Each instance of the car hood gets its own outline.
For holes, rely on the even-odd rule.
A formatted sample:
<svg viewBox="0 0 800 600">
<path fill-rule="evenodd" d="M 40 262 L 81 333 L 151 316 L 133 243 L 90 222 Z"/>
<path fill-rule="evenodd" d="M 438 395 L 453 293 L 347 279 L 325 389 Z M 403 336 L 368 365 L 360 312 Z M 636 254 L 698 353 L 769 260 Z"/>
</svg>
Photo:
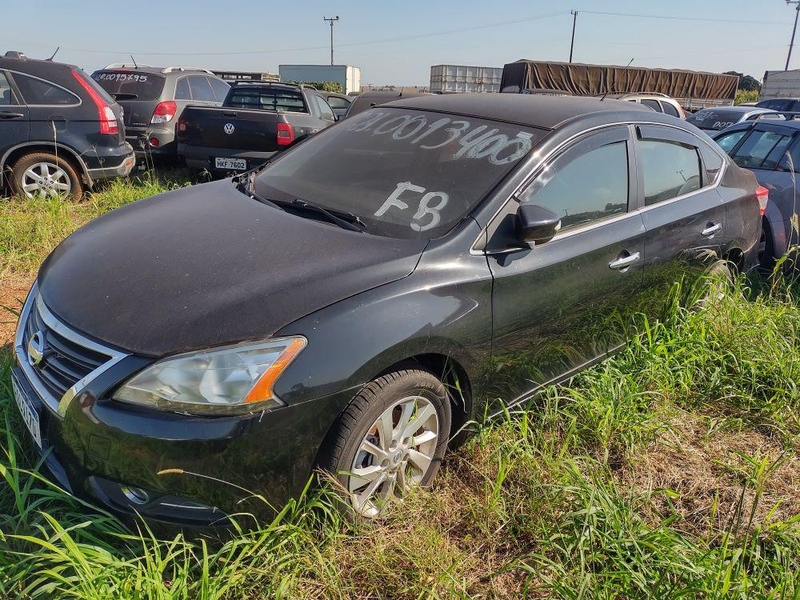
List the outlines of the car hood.
<svg viewBox="0 0 800 600">
<path fill-rule="evenodd" d="M 263 339 L 301 317 L 350 296 L 412 274 L 426 243 L 422 240 L 400 240 L 350 231 L 316 220 L 300 217 L 260 203 L 238 191 L 229 179 L 154 196 L 117 209 L 89 223 L 62 242 L 45 261 L 39 272 L 39 289 L 48 308 L 68 325 L 101 341 L 132 353 L 154 357 L 249 340 Z"/>
</svg>

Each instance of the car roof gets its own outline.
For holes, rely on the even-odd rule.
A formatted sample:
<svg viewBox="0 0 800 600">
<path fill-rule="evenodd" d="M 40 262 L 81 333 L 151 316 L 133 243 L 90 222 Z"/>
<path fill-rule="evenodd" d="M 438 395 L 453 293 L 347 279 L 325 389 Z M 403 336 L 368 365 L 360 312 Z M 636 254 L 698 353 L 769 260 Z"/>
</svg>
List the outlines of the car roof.
<svg viewBox="0 0 800 600">
<path fill-rule="evenodd" d="M 784 127 L 793 130 L 800 130 L 800 120 L 789 120 L 767 119 L 762 120 L 750 121 L 734 125 L 718 132 L 719 134 L 748 129 L 756 125 L 760 125 L 764 124 L 772 126 Z M 713 137 L 717 137 L 717 133 L 715 133 Z"/>
<path fill-rule="evenodd" d="M 395 107 L 442 112 L 509 122 L 544 129 L 554 129 L 564 122 L 577 117 L 600 113 L 624 113 L 634 118 L 641 114 L 642 119 L 650 119 L 655 113 L 648 107 L 625 101 L 581 97 L 551 96 L 505 93 L 484 94 L 422 95 L 392 102 L 385 105 Z"/>
<path fill-rule="evenodd" d="M 712 107 L 701 109 L 699 112 L 705 111 L 719 113 L 732 113 L 736 114 L 753 113 L 773 113 L 778 111 L 762 107 L 750 106 L 740 106 L 732 106 Z"/>
</svg>

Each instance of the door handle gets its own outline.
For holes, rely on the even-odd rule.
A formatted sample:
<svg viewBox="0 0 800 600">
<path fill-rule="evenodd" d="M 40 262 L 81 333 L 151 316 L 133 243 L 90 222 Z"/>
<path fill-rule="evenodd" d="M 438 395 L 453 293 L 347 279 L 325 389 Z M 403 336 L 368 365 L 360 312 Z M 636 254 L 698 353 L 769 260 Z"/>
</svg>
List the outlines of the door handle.
<svg viewBox="0 0 800 600">
<path fill-rule="evenodd" d="M 713 237 L 716 233 L 722 229 L 722 225 L 718 223 L 717 224 L 709 223 L 705 229 L 701 233 L 702 236 L 707 237 Z"/>
<path fill-rule="evenodd" d="M 609 268 L 622 271 L 626 270 L 634 263 L 640 259 L 640 252 L 636 252 L 626 256 L 620 257 L 614 260 L 609 263 Z"/>
<path fill-rule="evenodd" d="M 21 119 L 25 117 L 24 113 L 6 112 L 0 112 L 0 120 L 8 120 Z"/>
</svg>

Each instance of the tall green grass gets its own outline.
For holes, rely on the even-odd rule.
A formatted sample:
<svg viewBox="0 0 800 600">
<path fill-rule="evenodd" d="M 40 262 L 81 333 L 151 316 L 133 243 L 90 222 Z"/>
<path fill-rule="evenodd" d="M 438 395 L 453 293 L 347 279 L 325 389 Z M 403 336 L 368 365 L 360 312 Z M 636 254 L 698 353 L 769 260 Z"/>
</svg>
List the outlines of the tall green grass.
<svg viewBox="0 0 800 600">
<path fill-rule="evenodd" d="M 339 517 L 329 492 L 313 490 L 255 531 L 239 531 L 223 541 L 156 535 L 141 524 L 135 533 L 125 529 L 114 517 L 63 492 L 46 481 L 28 444 L 11 398 L 8 352 L 0 358 L 0 417 L 3 453 L 0 463 L 0 595 L 11 598 L 481 598 L 494 597 L 635 598 L 800 598 L 800 459 L 800 395 L 796 384 L 800 374 L 800 302 L 786 279 L 767 285 L 740 280 L 702 306 L 674 298 L 660 323 L 641 322 L 636 339 L 614 358 L 577 376 L 570 384 L 546 389 L 525 408 L 483 428 L 448 459 L 434 490 L 414 492 L 384 523 L 352 523 Z"/>
<path fill-rule="evenodd" d="M 134 201 L 187 184 L 189 179 L 182 170 L 172 170 L 159 173 L 151 171 L 135 176 L 131 180 L 120 179 L 101 184 L 80 202 L 59 199 L 35 198 L 0 198 L 0 277 L 9 275 L 28 274 L 36 270 L 42 261 L 58 243 L 79 227 L 104 213 Z"/>
</svg>

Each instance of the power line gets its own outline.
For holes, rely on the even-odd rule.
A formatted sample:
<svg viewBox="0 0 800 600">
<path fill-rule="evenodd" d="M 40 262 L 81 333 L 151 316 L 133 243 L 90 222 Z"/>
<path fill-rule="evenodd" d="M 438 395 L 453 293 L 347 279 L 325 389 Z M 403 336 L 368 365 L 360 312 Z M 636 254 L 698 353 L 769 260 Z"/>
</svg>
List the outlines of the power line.
<svg viewBox="0 0 800 600">
<path fill-rule="evenodd" d="M 726 23 L 727 24 L 746 24 L 750 25 L 754 24 L 767 25 L 786 25 L 782 22 L 726 19 L 678 16 L 631 13 L 612 12 L 581 10 L 582 13 L 604 16 L 609 16 L 670 20 L 697 22 Z"/>
</svg>

